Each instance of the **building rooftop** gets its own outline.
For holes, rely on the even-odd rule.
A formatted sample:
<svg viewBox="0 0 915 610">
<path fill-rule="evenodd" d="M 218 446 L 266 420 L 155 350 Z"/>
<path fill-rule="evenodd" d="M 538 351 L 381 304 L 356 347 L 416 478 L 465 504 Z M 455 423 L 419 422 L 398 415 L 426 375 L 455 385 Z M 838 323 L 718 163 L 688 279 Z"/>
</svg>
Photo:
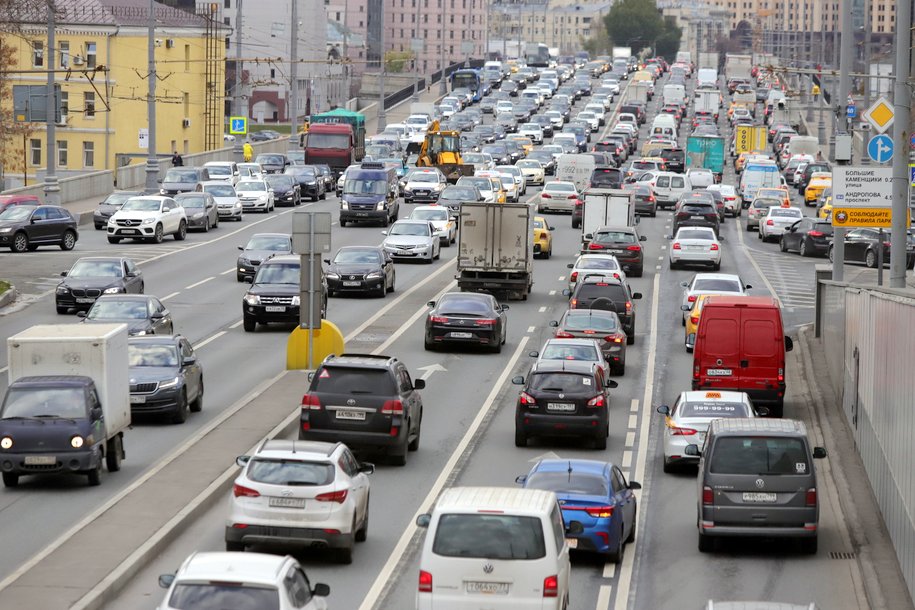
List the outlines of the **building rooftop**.
<svg viewBox="0 0 915 610">
<path fill-rule="evenodd" d="M 77 25 L 145 26 L 148 24 L 149 0 L 56 0 L 57 11 L 56 20 L 58 24 Z M 154 7 L 158 27 L 203 27 L 206 22 L 204 18 L 184 10 L 167 6 L 157 2 Z M 48 18 L 44 10 L 29 11 L 26 7 L 17 17 L 22 24 L 45 24 Z"/>
</svg>

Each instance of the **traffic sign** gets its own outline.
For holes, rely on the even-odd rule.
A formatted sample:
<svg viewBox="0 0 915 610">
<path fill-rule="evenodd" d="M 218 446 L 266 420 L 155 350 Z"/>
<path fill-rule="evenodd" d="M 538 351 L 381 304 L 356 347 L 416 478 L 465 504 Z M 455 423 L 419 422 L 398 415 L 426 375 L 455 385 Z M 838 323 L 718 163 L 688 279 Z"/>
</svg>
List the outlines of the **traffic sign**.
<svg viewBox="0 0 915 610">
<path fill-rule="evenodd" d="M 846 116 L 849 118 L 856 118 L 857 114 L 857 109 L 856 105 L 852 103 L 846 106 Z"/>
<path fill-rule="evenodd" d="M 149 149 L 149 132 L 148 128 L 140 128 L 138 131 L 138 147 L 141 149 Z"/>
<path fill-rule="evenodd" d="M 914 132 L 910 138 L 910 148 L 913 150 L 915 150 L 915 134 Z"/>
<path fill-rule="evenodd" d="M 832 225 L 848 228 L 863 227 L 890 227 L 892 214 L 892 168 L 878 167 L 866 167 L 838 166 L 833 169 L 833 180 L 832 184 L 833 200 Z"/>
<path fill-rule="evenodd" d="M 915 164 L 909 164 L 910 174 L 910 185 L 914 187 L 915 187 Z"/>
<path fill-rule="evenodd" d="M 736 131 L 735 148 L 735 152 L 738 154 L 745 152 L 762 151 L 766 149 L 767 141 L 767 131 L 765 126 L 738 126 Z"/>
<path fill-rule="evenodd" d="M 230 122 L 229 133 L 232 135 L 247 135 L 247 117 L 230 117 Z"/>
<path fill-rule="evenodd" d="M 886 132 L 894 122 L 894 114 L 893 107 L 885 97 L 881 96 L 874 104 L 863 113 L 863 117 L 871 124 L 878 133 L 882 134 Z"/>
<path fill-rule="evenodd" d="M 887 163 L 893 158 L 894 145 L 893 140 L 888 136 L 883 134 L 872 137 L 867 147 L 868 156 L 876 163 Z"/>
</svg>

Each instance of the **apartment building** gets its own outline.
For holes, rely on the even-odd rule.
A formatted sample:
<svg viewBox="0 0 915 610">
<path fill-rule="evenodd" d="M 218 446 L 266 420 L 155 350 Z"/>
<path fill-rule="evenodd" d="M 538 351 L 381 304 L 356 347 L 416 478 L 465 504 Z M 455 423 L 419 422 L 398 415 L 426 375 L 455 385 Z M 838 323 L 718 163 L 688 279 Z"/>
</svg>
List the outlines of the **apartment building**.
<svg viewBox="0 0 915 610">
<path fill-rule="evenodd" d="M 542 43 L 552 48 L 558 48 L 561 54 L 566 54 L 581 50 L 583 43 L 590 38 L 597 23 L 605 17 L 612 5 L 612 2 L 577 2 L 573 0 L 551 0 L 547 2 L 504 2 L 493 4 L 491 8 L 492 22 L 491 37 L 501 39 Z"/>
</svg>

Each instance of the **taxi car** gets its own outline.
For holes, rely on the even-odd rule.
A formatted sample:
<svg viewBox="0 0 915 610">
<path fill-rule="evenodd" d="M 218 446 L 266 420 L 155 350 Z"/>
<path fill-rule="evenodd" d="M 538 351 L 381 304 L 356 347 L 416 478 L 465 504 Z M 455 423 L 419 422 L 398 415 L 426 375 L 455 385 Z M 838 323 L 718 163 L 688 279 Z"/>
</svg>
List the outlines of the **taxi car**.
<svg viewBox="0 0 915 610">
<path fill-rule="evenodd" d="M 786 187 L 766 187 L 758 189 L 756 196 L 761 197 L 781 199 L 782 202 L 781 207 L 788 208 L 786 207 L 791 207 L 790 195 Z"/>
<path fill-rule="evenodd" d="M 831 220 L 832 211 L 833 207 L 832 202 L 832 197 L 831 193 L 826 195 L 817 211 L 817 215 L 820 219 L 827 220 Z"/>
<path fill-rule="evenodd" d="M 688 308 L 688 315 L 686 319 L 684 335 L 684 342 L 687 352 L 692 352 L 694 348 L 701 312 L 708 297 L 713 296 L 714 293 L 698 294 L 696 300 L 689 305 L 684 306 Z"/>
<path fill-rule="evenodd" d="M 698 457 L 688 456 L 685 451 L 688 445 L 702 446 L 711 421 L 723 418 L 752 418 L 768 415 L 768 410 L 764 408 L 755 409 L 746 393 L 733 391 L 682 391 L 673 406 L 661 405 L 656 411 L 665 417 L 665 429 L 663 435 L 663 470 L 667 473 L 673 472 L 678 464 L 698 464 Z"/>
<path fill-rule="evenodd" d="M 552 235 L 551 231 L 555 228 L 548 224 L 545 218 L 541 216 L 535 216 L 533 221 L 534 227 L 534 251 L 536 255 L 546 259 L 550 258 L 552 251 Z"/>
<path fill-rule="evenodd" d="M 832 185 L 832 175 L 828 172 L 813 172 L 804 193 L 804 200 L 805 206 L 815 204 L 819 196 L 825 188 L 830 188 Z"/>
<path fill-rule="evenodd" d="M 506 136 L 506 140 L 510 140 L 519 142 L 523 149 L 526 155 L 531 152 L 534 148 L 534 144 L 530 137 L 521 135 L 515 134 L 510 134 Z"/>
</svg>

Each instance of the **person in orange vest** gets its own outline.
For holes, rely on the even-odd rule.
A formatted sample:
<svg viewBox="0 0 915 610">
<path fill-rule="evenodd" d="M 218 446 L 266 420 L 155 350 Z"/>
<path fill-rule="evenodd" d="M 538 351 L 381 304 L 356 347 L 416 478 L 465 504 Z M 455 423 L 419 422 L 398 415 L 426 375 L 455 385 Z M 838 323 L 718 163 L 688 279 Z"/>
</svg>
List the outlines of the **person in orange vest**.
<svg viewBox="0 0 915 610">
<path fill-rule="evenodd" d="M 253 147 L 250 143 L 246 141 L 243 146 L 243 153 L 245 162 L 251 162 L 253 157 Z"/>
</svg>

